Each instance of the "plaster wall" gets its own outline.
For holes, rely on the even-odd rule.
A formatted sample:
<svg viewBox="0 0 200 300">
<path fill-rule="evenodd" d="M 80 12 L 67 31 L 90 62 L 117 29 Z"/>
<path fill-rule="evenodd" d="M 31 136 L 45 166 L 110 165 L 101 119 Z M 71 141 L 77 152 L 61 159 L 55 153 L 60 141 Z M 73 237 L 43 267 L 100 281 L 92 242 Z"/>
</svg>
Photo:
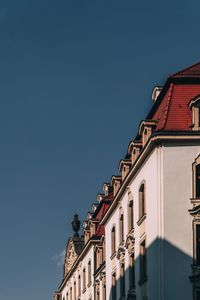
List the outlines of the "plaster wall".
<svg viewBox="0 0 200 300">
<path fill-rule="evenodd" d="M 80 300 L 87 300 L 94 299 L 94 287 L 93 289 L 94 279 L 93 275 L 94 273 L 94 246 L 92 245 L 86 254 L 83 258 L 83 259 L 79 264 L 70 278 L 67 282 L 65 286 L 62 291 L 62 300 L 72 300 L 70 298 L 70 289 L 72 286 L 72 299 L 75 299 L 74 290 L 74 282 L 76 282 L 76 297 L 78 300 L 78 277 L 80 274 L 81 278 L 81 296 Z M 89 259 L 91 262 L 91 282 L 88 282 L 88 265 Z M 87 288 L 83 289 L 83 271 L 84 267 L 86 271 L 86 287 Z M 67 292 L 69 296 L 68 299 L 67 299 Z"/>
<path fill-rule="evenodd" d="M 177 299 L 177 298 L 185 300 L 192 299 L 192 286 L 189 277 L 191 274 L 191 269 L 193 253 L 193 241 L 192 218 L 188 211 L 192 206 L 190 200 L 192 197 L 192 165 L 195 159 L 199 154 L 200 150 L 199 146 L 184 145 L 186 146 L 163 147 L 163 152 L 163 194 L 164 198 L 163 207 L 163 213 L 164 219 L 163 232 L 167 245 L 164 249 L 163 260 L 164 264 L 163 277 L 164 286 L 163 299 Z"/>
</svg>

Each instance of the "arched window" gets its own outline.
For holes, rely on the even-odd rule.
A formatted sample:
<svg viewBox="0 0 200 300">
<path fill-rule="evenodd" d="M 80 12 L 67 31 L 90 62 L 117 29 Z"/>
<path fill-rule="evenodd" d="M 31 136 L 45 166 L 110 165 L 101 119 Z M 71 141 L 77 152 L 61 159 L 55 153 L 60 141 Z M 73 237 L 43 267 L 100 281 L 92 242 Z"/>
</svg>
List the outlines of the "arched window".
<svg viewBox="0 0 200 300">
<path fill-rule="evenodd" d="M 198 95 L 198 96 L 192 99 L 189 105 L 189 106 L 192 111 L 192 129 L 195 130 L 200 130 L 200 95 Z"/>
<path fill-rule="evenodd" d="M 70 287 L 70 300 L 72 300 L 72 287 Z"/>
<path fill-rule="evenodd" d="M 139 258 L 140 268 L 140 280 L 142 280 L 146 277 L 147 273 L 147 262 L 146 247 L 146 241 L 144 240 L 140 245 L 140 254 Z"/>
<path fill-rule="evenodd" d="M 83 290 L 85 290 L 86 286 L 86 271 L 84 267 L 83 272 Z"/>
<path fill-rule="evenodd" d="M 115 225 L 112 229 L 111 234 L 111 253 L 114 254 L 116 250 L 116 232 Z"/>
<path fill-rule="evenodd" d="M 76 280 L 74 283 L 74 300 L 76 300 Z"/>
<path fill-rule="evenodd" d="M 129 256 L 129 290 L 132 290 L 135 286 L 135 267 L 134 252 L 132 256 Z"/>
<path fill-rule="evenodd" d="M 143 217 L 146 213 L 146 201 L 145 197 L 146 199 L 145 190 L 145 184 L 143 184 L 145 183 L 141 184 L 139 191 L 139 219 Z"/>
<path fill-rule="evenodd" d="M 81 277 L 79 274 L 78 279 L 78 297 L 82 296 L 81 295 Z"/>
<path fill-rule="evenodd" d="M 200 154 L 195 160 L 192 166 L 193 174 L 193 180 L 192 178 L 193 182 L 192 185 L 193 189 L 192 198 L 200 198 Z"/>
<path fill-rule="evenodd" d="M 200 164 L 197 164 L 195 170 L 195 175 L 196 179 L 195 186 L 196 194 L 196 198 L 200 198 Z"/>
<path fill-rule="evenodd" d="M 129 201 L 128 210 L 128 231 L 131 231 L 132 230 L 134 226 L 133 211 L 133 200 L 131 200 Z"/>
<path fill-rule="evenodd" d="M 120 267 L 120 299 L 124 297 L 125 295 L 125 273 L 124 264 L 121 264 Z"/>
<path fill-rule="evenodd" d="M 119 226 L 120 241 L 121 243 L 124 239 L 124 217 L 123 213 L 120 213 Z"/>
<path fill-rule="evenodd" d="M 113 273 L 112 276 L 112 300 L 116 300 L 117 299 L 117 295 L 116 282 L 116 273 Z"/>
<path fill-rule="evenodd" d="M 89 259 L 88 266 L 88 285 L 91 281 L 91 262 Z"/>
</svg>

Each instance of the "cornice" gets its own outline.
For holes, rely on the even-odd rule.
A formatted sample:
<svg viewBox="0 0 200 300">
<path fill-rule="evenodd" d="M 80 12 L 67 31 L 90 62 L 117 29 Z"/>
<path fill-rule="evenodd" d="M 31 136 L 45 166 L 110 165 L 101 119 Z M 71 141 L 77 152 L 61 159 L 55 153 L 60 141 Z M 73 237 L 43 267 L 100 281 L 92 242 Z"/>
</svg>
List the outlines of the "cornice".
<svg viewBox="0 0 200 300">
<path fill-rule="evenodd" d="M 148 157 L 150 153 L 154 150 L 156 146 L 164 144 L 166 142 L 185 142 L 198 141 L 200 144 L 200 132 L 190 131 L 176 132 L 178 131 L 161 131 L 159 132 L 155 132 L 150 138 L 140 154 L 132 166 L 130 170 L 119 189 L 112 202 L 106 213 L 100 223 L 101 224 L 106 224 L 113 211 L 117 206 L 120 199 L 126 190 L 130 182 L 136 175 L 141 166 L 142 166 Z"/>
</svg>

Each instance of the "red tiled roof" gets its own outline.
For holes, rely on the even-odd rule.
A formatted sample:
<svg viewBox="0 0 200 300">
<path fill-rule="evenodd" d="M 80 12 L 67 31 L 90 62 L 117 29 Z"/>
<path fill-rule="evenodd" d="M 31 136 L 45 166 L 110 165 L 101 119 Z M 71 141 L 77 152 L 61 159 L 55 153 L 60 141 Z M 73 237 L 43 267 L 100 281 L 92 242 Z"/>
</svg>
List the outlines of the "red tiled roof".
<svg viewBox="0 0 200 300">
<path fill-rule="evenodd" d="M 200 84 L 190 85 L 192 84 L 175 84 L 171 83 L 169 88 L 167 92 L 161 102 L 158 108 L 153 115 L 152 119 L 159 120 L 157 125 L 156 130 L 168 130 L 185 131 L 192 130 L 191 125 L 192 127 L 192 114 L 191 110 L 189 106 L 190 101 L 196 96 L 200 94 Z"/>
<path fill-rule="evenodd" d="M 101 225 L 99 224 L 103 217 L 107 211 L 113 199 L 113 195 L 107 195 L 109 196 L 105 196 L 103 200 L 99 203 L 100 208 L 97 213 L 95 217 L 95 221 L 96 219 L 98 222 L 96 233 L 97 236 L 101 236 L 105 234 L 105 230 L 104 225 Z"/>
<path fill-rule="evenodd" d="M 183 70 L 178 72 L 171 76 L 172 78 L 183 77 L 200 77 L 200 62 L 197 63 Z"/>
<path fill-rule="evenodd" d="M 200 62 L 171 76 L 168 80 L 163 89 L 166 91 L 162 94 L 161 92 L 161 98 L 157 100 L 158 102 L 154 104 L 152 111 L 149 115 L 151 119 L 158 121 L 156 131 L 164 130 L 167 131 L 187 131 L 192 130 L 192 112 L 189 106 L 190 101 L 194 98 L 200 94 Z M 184 81 L 179 82 L 172 79 L 184 78 Z M 195 77 L 194 82 L 191 80 Z M 190 78 L 190 82 L 186 81 Z M 198 81 L 195 80 L 199 77 Z"/>
</svg>

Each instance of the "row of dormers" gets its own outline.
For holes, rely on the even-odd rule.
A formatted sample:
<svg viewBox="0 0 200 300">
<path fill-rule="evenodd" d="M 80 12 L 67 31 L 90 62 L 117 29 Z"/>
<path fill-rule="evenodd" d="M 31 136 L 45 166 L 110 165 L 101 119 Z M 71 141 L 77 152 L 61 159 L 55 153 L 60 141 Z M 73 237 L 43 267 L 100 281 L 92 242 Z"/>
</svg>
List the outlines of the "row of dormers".
<svg viewBox="0 0 200 300">
<path fill-rule="evenodd" d="M 155 129 L 157 124 L 157 120 L 145 120 L 141 122 L 139 127 L 137 139 L 130 142 L 127 153 L 126 157 L 120 161 L 119 165 L 119 169 L 120 175 L 115 175 L 111 177 L 110 183 L 103 183 L 103 193 L 97 195 L 97 203 L 93 203 L 92 208 L 92 212 L 89 212 L 84 223 L 84 230 L 85 244 L 89 240 L 91 236 L 95 234 L 97 227 L 97 220 L 93 219 L 93 215 L 101 202 L 104 198 L 111 194 L 116 195 L 120 188 L 122 183 L 128 174 L 132 166 L 135 162 L 152 135 Z M 200 96 L 196 96 L 188 105 L 192 112 L 192 130 L 200 130 Z M 160 86 L 157 92 L 157 90 L 154 98 L 155 102 L 161 90 Z"/>
<path fill-rule="evenodd" d="M 85 220 L 83 224 L 83 230 L 85 243 L 87 243 L 90 238 L 95 234 L 97 229 L 98 221 L 93 217 L 96 211 L 102 200 L 103 200 L 111 194 L 116 195 L 120 188 L 122 183 L 128 174 L 132 166 L 137 159 L 153 132 L 156 125 L 156 121 L 150 120 L 146 120 L 141 123 L 139 128 L 139 132 L 140 140 L 131 141 L 128 147 L 128 152 L 126 158 L 122 159 L 119 164 L 119 169 L 120 175 L 113 175 L 111 178 L 110 183 L 103 183 L 103 194 L 99 193 L 96 198 L 97 202 L 92 204 L 91 211 L 87 215 Z"/>
</svg>

